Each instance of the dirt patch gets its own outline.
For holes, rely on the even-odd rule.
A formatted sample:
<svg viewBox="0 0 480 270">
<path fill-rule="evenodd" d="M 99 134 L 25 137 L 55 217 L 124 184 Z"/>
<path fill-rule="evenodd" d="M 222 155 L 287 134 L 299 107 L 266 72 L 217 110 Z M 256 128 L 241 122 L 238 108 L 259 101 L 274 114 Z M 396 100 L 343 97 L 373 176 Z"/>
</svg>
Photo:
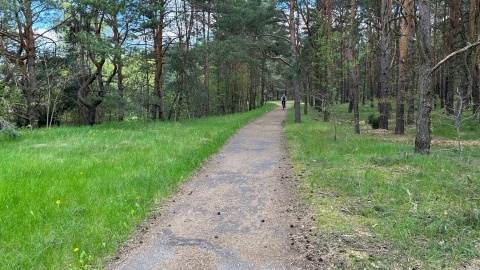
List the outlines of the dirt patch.
<svg viewBox="0 0 480 270">
<path fill-rule="evenodd" d="M 414 144 L 415 138 L 415 134 L 410 134 L 398 135 L 393 133 L 395 132 L 391 130 L 379 129 L 372 129 L 370 126 L 366 125 L 364 127 L 364 132 L 372 136 L 377 140 L 393 142 L 409 144 Z M 480 146 L 480 139 L 476 140 L 454 140 L 446 139 L 434 136 L 432 139 L 431 144 L 433 146 L 458 147 L 459 143 L 463 146 Z"/>
</svg>

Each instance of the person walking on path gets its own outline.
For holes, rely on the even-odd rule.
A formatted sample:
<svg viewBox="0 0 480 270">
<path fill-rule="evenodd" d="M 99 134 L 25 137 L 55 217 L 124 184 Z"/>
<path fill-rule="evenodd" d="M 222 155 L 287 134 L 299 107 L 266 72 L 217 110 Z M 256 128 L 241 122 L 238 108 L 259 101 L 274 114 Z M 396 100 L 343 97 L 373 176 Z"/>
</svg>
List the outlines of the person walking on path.
<svg viewBox="0 0 480 270">
<path fill-rule="evenodd" d="M 286 101 L 287 99 L 285 94 L 283 94 L 281 98 L 282 108 L 285 109 L 286 105 Z"/>
</svg>

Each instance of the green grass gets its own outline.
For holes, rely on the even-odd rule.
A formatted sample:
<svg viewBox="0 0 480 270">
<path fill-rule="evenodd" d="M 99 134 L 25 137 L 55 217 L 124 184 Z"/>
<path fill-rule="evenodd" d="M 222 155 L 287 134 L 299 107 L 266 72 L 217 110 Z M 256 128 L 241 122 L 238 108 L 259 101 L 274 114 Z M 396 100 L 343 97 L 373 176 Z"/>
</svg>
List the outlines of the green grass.
<svg viewBox="0 0 480 270">
<path fill-rule="evenodd" d="M 480 175 L 480 145 L 469 145 L 465 140 L 461 159 L 455 147 L 447 147 L 443 144 L 433 145 L 431 155 L 414 155 L 413 134 L 395 135 L 390 132 L 373 133 L 363 125 L 361 135 L 355 135 L 353 126 L 350 121 L 354 115 L 344 113 L 348 107 L 338 106 L 334 114 L 338 117 L 337 140 L 334 142 L 334 124 L 313 120 L 319 116 L 315 112 L 303 117 L 301 124 L 293 124 L 293 119 L 289 119 L 286 129 L 296 170 L 309 172 L 304 181 L 309 199 L 315 202 L 321 234 L 331 236 L 331 241 L 336 243 L 345 235 L 355 235 L 355 243 L 344 242 L 343 252 L 353 251 L 343 266 L 348 269 L 371 268 L 373 263 L 381 269 L 405 269 L 413 267 L 421 269 L 457 269 L 465 265 L 480 267 Z M 437 139 L 454 138 L 455 131 L 448 128 L 444 121 L 433 121 L 433 137 Z M 463 138 L 479 139 L 480 126 L 472 121 L 464 131 Z M 355 250 L 367 250 L 370 256 L 355 256 Z M 362 108 L 361 117 L 366 118 L 372 109 Z"/>
<path fill-rule="evenodd" d="M 214 117 L 174 123 L 148 123 L 130 122 L 84 127 L 62 127 L 49 130 L 23 131 L 20 137 L 14 140 L 0 137 L 0 244 L 0 269 L 99 269 L 114 253 L 116 249 L 151 212 L 155 206 L 162 203 L 168 195 L 174 192 L 180 182 L 186 179 L 212 154 L 217 151 L 237 129 L 276 105 L 270 104 L 265 107 L 252 112 L 221 117 Z"/>
<path fill-rule="evenodd" d="M 464 112 L 461 121 L 459 129 L 457 133 L 455 117 L 447 115 L 443 112 L 439 111 L 434 111 L 432 114 L 432 118 L 433 132 L 438 136 L 446 139 L 455 140 L 480 140 L 479 131 L 479 120 L 472 117 L 471 114 L 471 110 L 469 110 Z"/>
</svg>

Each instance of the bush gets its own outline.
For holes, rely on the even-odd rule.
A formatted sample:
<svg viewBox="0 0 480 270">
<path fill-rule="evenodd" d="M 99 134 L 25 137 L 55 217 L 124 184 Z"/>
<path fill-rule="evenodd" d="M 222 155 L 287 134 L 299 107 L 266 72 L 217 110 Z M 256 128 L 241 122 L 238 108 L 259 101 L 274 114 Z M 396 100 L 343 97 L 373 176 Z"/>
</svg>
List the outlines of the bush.
<svg viewBox="0 0 480 270">
<path fill-rule="evenodd" d="M 379 127 L 380 116 L 376 114 L 370 114 L 367 119 L 367 123 L 371 125 L 372 129 L 378 129 Z"/>
<path fill-rule="evenodd" d="M 5 120 L 4 118 L 0 117 L 0 134 L 2 134 L 12 139 L 15 139 L 19 134 L 15 125 Z"/>
</svg>

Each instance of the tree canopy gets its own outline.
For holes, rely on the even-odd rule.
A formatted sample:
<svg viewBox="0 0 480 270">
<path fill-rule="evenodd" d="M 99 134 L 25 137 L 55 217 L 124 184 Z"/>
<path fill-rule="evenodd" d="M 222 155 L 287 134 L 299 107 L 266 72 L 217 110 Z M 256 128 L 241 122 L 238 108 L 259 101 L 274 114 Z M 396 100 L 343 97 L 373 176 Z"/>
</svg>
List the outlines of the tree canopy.
<svg viewBox="0 0 480 270">
<path fill-rule="evenodd" d="M 440 107 L 449 115 L 462 115 L 468 108 L 476 118 L 480 107 L 480 54 L 479 43 L 480 13 L 477 0 L 425 1 L 421 2 L 382 0 L 373 1 L 341 0 L 310 1 L 254 0 L 241 1 L 175 0 L 113 0 L 105 1 L 75 0 L 23 1 L 3 1 L 0 5 L 0 117 L 18 126 L 49 127 L 54 124 L 75 125 L 139 119 L 167 120 L 233 113 L 255 109 L 270 100 L 278 100 L 283 93 L 295 100 L 295 119 L 300 121 L 300 100 L 304 105 L 303 113 L 308 113 L 308 107 L 322 112 L 324 121 L 330 121 L 333 104 L 349 102 L 357 132 L 359 123 L 358 104 L 378 106 L 380 128 L 389 129 L 389 121 L 395 120 L 395 132 L 403 135 L 405 125 L 412 125 L 417 119 L 416 108 L 425 113 L 418 116 L 424 124 L 416 126 L 422 138 L 427 138 L 419 152 L 428 152 L 430 137 L 428 123 L 428 107 Z M 424 82 L 427 73 L 432 78 Z M 425 103 L 425 95 L 431 95 Z"/>
</svg>

